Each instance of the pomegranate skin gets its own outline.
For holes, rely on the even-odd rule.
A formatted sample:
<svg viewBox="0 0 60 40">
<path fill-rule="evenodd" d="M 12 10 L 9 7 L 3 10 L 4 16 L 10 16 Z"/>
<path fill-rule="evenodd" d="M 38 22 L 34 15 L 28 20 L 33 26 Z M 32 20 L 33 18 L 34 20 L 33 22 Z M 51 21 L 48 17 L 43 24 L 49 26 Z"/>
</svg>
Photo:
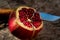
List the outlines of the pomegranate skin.
<svg viewBox="0 0 60 40">
<path fill-rule="evenodd" d="M 21 28 L 23 27 L 19 27 L 17 28 L 13 31 L 11 33 L 20 39 L 30 39 L 32 37 L 33 33 L 33 31 L 31 31 Z"/>
<path fill-rule="evenodd" d="M 19 26 L 18 28 L 15 28 L 15 30 L 11 31 L 12 34 L 20 39 L 28 39 L 35 38 L 39 32 L 40 32 L 42 28 L 40 30 L 36 30 L 34 33 L 34 31 L 30 31 L 23 28 Z"/>
</svg>

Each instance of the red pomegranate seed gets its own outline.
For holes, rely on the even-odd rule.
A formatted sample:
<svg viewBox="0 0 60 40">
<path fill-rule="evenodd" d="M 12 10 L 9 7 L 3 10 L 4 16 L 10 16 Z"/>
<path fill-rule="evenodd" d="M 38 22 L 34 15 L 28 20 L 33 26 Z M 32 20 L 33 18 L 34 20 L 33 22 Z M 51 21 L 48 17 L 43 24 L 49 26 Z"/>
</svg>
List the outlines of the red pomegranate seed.
<svg viewBox="0 0 60 40">
<path fill-rule="evenodd" d="M 23 11 L 26 12 L 28 11 L 27 8 L 22 8 Z"/>
<path fill-rule="evenodd" d="M 29 23 L 31 22 L 25 21 L 22 23 L 28 27 L 32 27 L 33 26 Z"/>
<path fill-rule="evenodd" d="M 39 13 L 34 13 L 34 16 L 32 18 L 33 21 L 41 21 Z"/>
<path fill-rule="evenodd" d="M 26 14 L 24 11 L 20 10 L 19 11 L 19 16 L 25 16 Z"/>
<path fill-rule="evenodd" d="M 27 12 L 27 16 L 29 19 L 33 16 L 34 10 L 30 8 L 29 8 Z"/>
<path fill-rule="evenodd" d="M 39 27 L 41 23 L 38 21 L 34 22 L 31 23 L 37 28 Z"/>
<path fill-rule="evenodd" d="M 29 7 L 28 12 L 34 13 L 34 10 L 30 8 Z"/>
<path fill-rule="evenodd" d="M 34 15 L 28 12 L 27 16 L 29 19 Z"/>
<path fill-rule="evenodd" d="M 19 21 L 23 22 L 27 20 L 27 18 L 25 17 L 19 19 L 21 20 Z"/>
</svg>

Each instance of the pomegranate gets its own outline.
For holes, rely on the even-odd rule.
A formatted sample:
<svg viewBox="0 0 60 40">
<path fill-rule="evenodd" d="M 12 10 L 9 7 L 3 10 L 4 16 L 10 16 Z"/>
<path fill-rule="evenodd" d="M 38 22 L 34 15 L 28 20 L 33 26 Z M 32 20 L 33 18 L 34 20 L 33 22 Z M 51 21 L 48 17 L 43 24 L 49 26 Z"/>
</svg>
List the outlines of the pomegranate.
<svg viewBox="0 0 60 40">
<path fill-rule="evenodd" d="M 21 39 L 25 39 L 23 40 L 27 39 L 30 39 L 36 37 L 38 33 L 42 28 L 43 27 L 43 23 L 40 17 L 38 12 L 33 8 L 25 6 L 21 6 L 15 11 L 17 12 L 13 12 L 10 16 L 8 23 L 9 27 L 9 31 L 10 30 L 12 34 Z"/>
</svg>

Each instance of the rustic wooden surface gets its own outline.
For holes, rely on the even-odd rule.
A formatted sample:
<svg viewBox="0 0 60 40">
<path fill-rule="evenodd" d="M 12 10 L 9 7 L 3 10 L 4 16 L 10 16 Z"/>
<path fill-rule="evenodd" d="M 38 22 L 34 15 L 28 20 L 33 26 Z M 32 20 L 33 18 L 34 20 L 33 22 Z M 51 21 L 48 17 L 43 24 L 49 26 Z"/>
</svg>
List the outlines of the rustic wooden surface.
<svg viewBox="0 0 60 40">
<path fill-rule="evenodd" d="M 13 0 L 14 1 L 10 0 L 0 0 L 0 8 L 13 8 L 14 9 L 21 5 L 25 5 L 30 6 L 35 8 L 39 11 L 43 11 L 51 13 L 51 14 L 60 16 L 60 0 L 45 0 L 47 1 L 41 0 L 31 0 L 33 1 L 29 0 L 25 0 L 18 2 L 17 0 L 17 2 Z M 44 21 L 44 25 L 43 28 L 39 33 L 35 39 L 36 40 L 60 40 L 60 20 L 56 20 L 58 21 L 52 22 Z M 21 40 L 17 38 L 11 34 L 8 28 L 8 26 L 5 27 L 7 28 L 1 29 L 0 30 L 0 40 Z M 0 27 L 4 27 L 2 26 L 6 23 L 2 23 L 1 25 L 0 23 Z M 3 4 L 3 5 L 2 6 L 2 4 Z M 1 22 L 1 21 L 0 20 L 0 22 Z"/>
</svg>

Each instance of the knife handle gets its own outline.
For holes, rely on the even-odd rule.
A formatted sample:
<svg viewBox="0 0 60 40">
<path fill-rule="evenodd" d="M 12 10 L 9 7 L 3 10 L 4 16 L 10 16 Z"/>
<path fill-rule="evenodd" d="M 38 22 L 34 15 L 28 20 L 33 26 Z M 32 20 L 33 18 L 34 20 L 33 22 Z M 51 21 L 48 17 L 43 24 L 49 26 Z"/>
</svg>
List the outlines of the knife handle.
<svg viewBox="0 0 60 40">
<path fill-rule="evenodd" d="M 6 14 L 14 11 L 11 9 L 0 9 L 0 14 Z"/>
</svg>

